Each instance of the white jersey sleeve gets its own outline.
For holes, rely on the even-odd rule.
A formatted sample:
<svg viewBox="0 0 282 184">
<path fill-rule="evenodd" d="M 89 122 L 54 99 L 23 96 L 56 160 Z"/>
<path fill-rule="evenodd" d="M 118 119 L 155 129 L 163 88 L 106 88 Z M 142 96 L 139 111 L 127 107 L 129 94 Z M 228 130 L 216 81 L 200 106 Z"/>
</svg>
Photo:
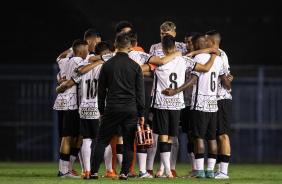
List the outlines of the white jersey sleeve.
<svg viewBox="0 0 282 184">
<path fill-rule="evenodd" d="M 152 55 L 139 51 L 130 51 L 128 54 L 130 58 L 131 58 L 137 62 L 141 65 L 143 65 L 149 62 L 149 61 L 152 56 Z"/>
<path fill-rule="evenodd" d="M 105 62 L 107 61 L 116 55 L 116 53 L 109 53 L 111 54 L 101 55 L 101 59 Z"/>
<path fill-rule="evenodd" d="M 232 101 L 232 97 L 231 92 L 224 88 L 221 83 L 221 79 L 219 78 L 218 84 L 217 99 L 217 100 L 226 99 L 231 99 Z M 221 51 L 221 56 L 220 56 L 223 61 L 223 70 L 226 75 L 228 75 L 230 72 L 230 68 L 227 55 L 226 54 L 223 50 L 219 49 L 220 53 Z"/>
</svg>

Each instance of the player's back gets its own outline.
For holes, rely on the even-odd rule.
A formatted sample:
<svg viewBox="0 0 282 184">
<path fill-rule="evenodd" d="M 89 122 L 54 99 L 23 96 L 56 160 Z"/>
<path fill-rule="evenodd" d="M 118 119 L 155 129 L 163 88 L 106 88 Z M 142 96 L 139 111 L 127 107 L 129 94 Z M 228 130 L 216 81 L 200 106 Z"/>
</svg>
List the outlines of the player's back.
<svg viewBox="0 0 282 184">
<path fill-rule="evenodd" d="M 154 44 L 151 46 L 149 54 L 154 56 L 161 57 L 159 58 L 165 57 L 165 53 L 164 55 L 162 48 L 162 44 L 160 43 L 156 43 L 158 44 Z M 188 52 L 186 48 L 186 47 L 185 43 L 179 42 L 175 42 L 175 47 L 176 45 L 175 51 L 179 51 L 182 52 L 182 55 L 186 55 Z"/>
<path fill-rule="evenodd" d="M 218 110 L 216 97 L 218 84 L 218 77 L 224 74 L 223 69 L 223 62 L 221 58 L 217 56 L 212 66 L 208 72 L 197 72 L 193 71 L 192 74 L 198 76 L 198 83 L 193 86 L 193 90 L 192 99 L 191 109 L 196 110 L 198 110 L 208 112 L 215 112 Z M 196 56 L 195 56 L 194 60 L 202 64 L 206 64 L 210 58 L 210 54 L 200 54 Z"/>
<path fill-rule="evenodd" d="M 153 89 L 155 101 L 151 102 L 153 103 L 155 108 L 160 109 L 165 109 L 178 110 L 184 108 L 184 105 L 183 92 L 181 92 L 171 97 L 166 96 L 161 93 L 161 92 L 167 88 L 171 88 L 175 89 L 179 87 L 184 84 L 185 78 L 185 72 L 188 67 L 191 71 L 195 65 L 194 61 L 191 60 L 187 57 L 175 57 L 173 60 L 166 64 L 155 68 L 155 74 L 153 86 Z"/>
</svg>

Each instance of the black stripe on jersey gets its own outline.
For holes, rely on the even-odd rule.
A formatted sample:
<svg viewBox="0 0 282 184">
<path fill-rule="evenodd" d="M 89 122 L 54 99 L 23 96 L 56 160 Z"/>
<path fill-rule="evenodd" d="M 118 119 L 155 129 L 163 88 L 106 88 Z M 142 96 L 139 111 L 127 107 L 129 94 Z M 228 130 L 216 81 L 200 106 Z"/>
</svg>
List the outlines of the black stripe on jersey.
<svg viewBox="0 0 282 184">
<path fill-rule="evenodd" d="M 150 56 L 146 63 L 146 64 L 149 63 L 150 59 L 154 56 Z M 151 68 L 151 67 L 150 66 L 150 68 Z"/>
<path fill-rule="evenodd" d="M 91 51 L 90 50 L 89 55 L 94 54 L 95 56 L 95 53 Z"/>
<path fill-rule="evenodd" d="M 100 56 L 101 60 L 105 62 L 101 54 Z"/>
<path fill-rule="evenodd" d="M 196 62 L 193 69 L 190 71 L 194 71 L 195 67 L 196 69 L 197 62 Z"/>
<path fill-rule="evenodd" d="M 154 91 L 153 102 L 151 107 L 154 108 L 154 106 L 156 98 L 157 82 L 158 79 L 156 74 L 155 72 L 155 87 Z"/>
<path fill-rule="evenodd" d="M 198 89 L 199 85 L 198 87 L 199 77 L 195 75 L 198 79 L 197 80 L 196 86 L 197 85 L 196 89 L 196 93 L 194 105 L 193 110 L 197 109 L 196 108 L 196 106 L 198 95 Z M 193 75 L 195 74 L 190 74 Z"/>
<path fill-rule="evenodd" d="M 76 84 L 79 84 L 77 83 L 76 83 L 74 79 L 72 78 L 74 77 L 71 77 L 72 81 Z"/>
</svg>

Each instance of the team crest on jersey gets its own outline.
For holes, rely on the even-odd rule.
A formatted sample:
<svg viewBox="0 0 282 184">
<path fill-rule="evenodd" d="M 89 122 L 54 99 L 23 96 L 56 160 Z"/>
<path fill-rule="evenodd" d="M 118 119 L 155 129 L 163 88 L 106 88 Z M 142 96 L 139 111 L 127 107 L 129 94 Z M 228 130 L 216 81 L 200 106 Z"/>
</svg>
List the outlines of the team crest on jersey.
<svg viewBox="0 0 282 184">
<path fill-rule="evenodd" d="M 206 108 L 209 109 L 216 109 L 217 107 L 217 101 L 215 100 L 210 100 L 206 101 Z"/>
<path fill-rule="evenodd" d="M 180 98 L 164 98 L 163 100 L 163 104 L 164 106 L 173 107 L 180 107 L 182 105 L 181 102 Z"/>
<path fill-rule="evenodd" d="M 62 108 L 63 107 L 67 107 L 67 100 L 65 99 L 57 99 L 56 102 L 56 107 L 61 107 Z"/>
<path fill-rule="evenodd" d="M 90 107 L 82 107 L 81 110 L 81 116 L 99 116 L 99 113 L 98 108 Z"/>
</svg>

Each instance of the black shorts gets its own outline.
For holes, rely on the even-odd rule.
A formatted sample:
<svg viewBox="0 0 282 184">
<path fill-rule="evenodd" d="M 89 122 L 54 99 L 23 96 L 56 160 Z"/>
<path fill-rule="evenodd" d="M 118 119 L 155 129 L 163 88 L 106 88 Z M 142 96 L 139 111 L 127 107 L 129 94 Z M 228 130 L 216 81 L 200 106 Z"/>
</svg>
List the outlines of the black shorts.
<svg viewBox="0 0 282 184">
<path fill-rule="evenodd" d="M 168 135 L 174 137 L 174 136 L 178 136 L 179 132 L 178 129 L 180 120 L 180 116 L 181 110 L 169 110 L 159 109 L 155 109 L 153 117 L 153 126 L 152 128 L 154 133 L 161 135 Z"/>
<path fill-rule="evenodd" d="M 230 133 L 231 123 L 232 105 L 232 100 L 230 99 L 223 99 L 218 101 L 218 112 L 217 119 L 218 117 L 217 126 L 217 135 L 221 135 L 226 134 L 228 135 Z"/>
<path fill-rule="evenodd" d="M 193 128 L 192 133 L 193 137 L 198 138 L 209 140 L 215 140 L 216 138 L 217 117 L 217 112 L 206 112 L 200 111 L 194 110 L 196 111 L 192 111 L 191 120 L 192 123 L 193 121 Z"/>
<path fill-rule="evenodd" d="M 58 129 L 59 138 L 63 137 L 62 136 L 63 130 L 63 124 L 65 116 L 65 112 L 67 111 L 61 110 L 57 110 Z"/>
<path fill-rule="evenodd" d="M 82 137 L 84 138 L 88 138 L 93 139 L 97 137 L 99 128 L 99 119 L 80 119 L 80 135 L 84 136 Z"/>
<path fill-rule="evenodd" d="M 191 133 L 191 126 L 190 115 L 191 117 L 190 112 L 191 114 L 190 106 L 186 106 L 185 108 L 181 110 L 180 126 L 182 127 L 182 132 L 185 133 Z"/>
<path fill-rule="evenodd" d="M 79 135 L 80 129 L 80 119 L 79 115 L 78 110 L 69 110 L 65 111 L 65 116 L 63 124 L 63 129 L 62 136 L 65 137 L 71 136 L 76 137 Z"/>
</svg>

